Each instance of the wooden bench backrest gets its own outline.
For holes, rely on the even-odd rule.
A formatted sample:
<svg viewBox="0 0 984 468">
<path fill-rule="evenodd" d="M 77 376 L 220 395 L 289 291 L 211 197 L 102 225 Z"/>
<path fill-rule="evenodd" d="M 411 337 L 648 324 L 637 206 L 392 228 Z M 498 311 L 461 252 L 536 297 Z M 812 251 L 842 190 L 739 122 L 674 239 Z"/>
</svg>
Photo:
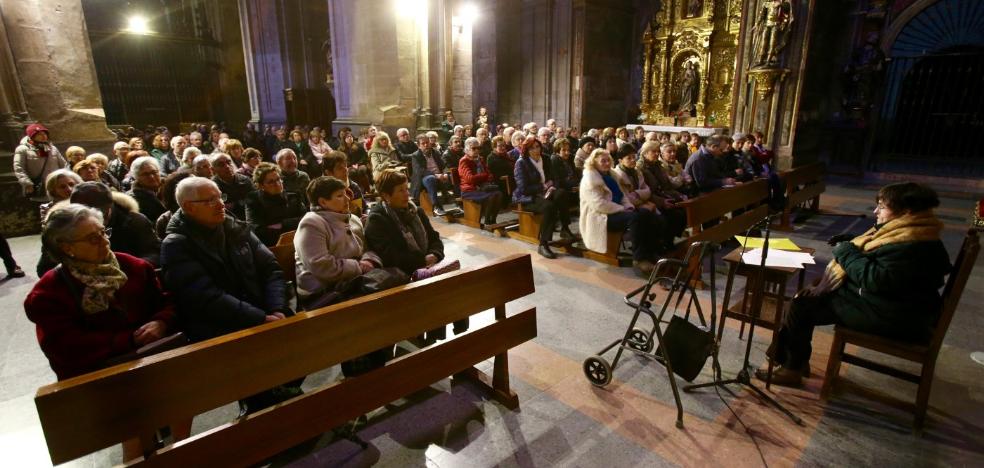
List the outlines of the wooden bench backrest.
<svg viewBox="0 0 984 468">
<path fill-rule="evenodd" d="M 826 173 L 826 165 L 820 161 L 791 169 L 780 174 L 780 178 L 786 185 L 788 192 L 798 186 L 803 185 L 810 184 L 822 181 Z"/>
<path fill-rule="evenodd" d="M 762 203 L 769 195 L 767 180 L 757 180 L 739 186 L 724 188 L 686 201 L 681 203 L 687 214 L 687 226 L 698 228 L 701 224 L 717 219 L 733 211 Z"/>
<path fill-rule="evenodd" d="M 965 287 L 974 267 L 980 248 L 979 234 L 978 230 L 971 228 L 968 232 L 959 251 L 950 275 L 949 275 L 942 294 L 943 302 L 940 316 L 930 341 L 930 349 L 931 355 L 935 356 L 941 346 L 956 310 Z"/>
<path fill-rule="evenodd" d="M 63 463 L 143 433 L 204 412 L 430 330 L 492 308 L 505 310 L 504 304 L 535 292 L 530 255 L 514 255 L 477 268 L 472 268 L 414 283 L 216 338 L 39 388 L 35 400 L 53 464 Z M 522 323 L 505 324 L 535 333 L 534 316 L 526 312 Z"/>
</svg>

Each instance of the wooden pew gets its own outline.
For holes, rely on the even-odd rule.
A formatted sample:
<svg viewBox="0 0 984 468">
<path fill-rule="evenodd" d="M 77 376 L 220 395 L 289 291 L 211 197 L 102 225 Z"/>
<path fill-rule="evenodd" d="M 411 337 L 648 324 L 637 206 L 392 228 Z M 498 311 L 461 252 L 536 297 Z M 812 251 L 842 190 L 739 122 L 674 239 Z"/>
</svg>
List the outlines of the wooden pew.
<svg viewBox="0 0 984 468">
<path fill-rule="evenodd" d="M 507 237 L 507 229 L 516 225 L 516 222 L 509 222 L 499 223 L 492 225 L 484 225 L 482 222 L 482 209 L 481 204 L 464 198 L 460 198 L 460 202 L 463 210 L 463 216 L 457 221 L 464 225 L 476 229 L 481 229 L 495 233 L 501 237 Z M 460 177 L 456 167 L 453 167 L 448 170 L 453 186 L 460 188 Z M 508 184 L 508 178 L 505 178 Z"/>
<path fill-rule="evenodd" d="M 820 162 L 810 164 L 798 167 L 780 174 L 780 179 L 785 185 L 786 204 L 781 216 L 779 224 L 773 228 L 784 231 L 793 231 L 791 215 L 792 210 L 801 205 L 809 204 L 809 210 L 815 213 L 820 211 L 820 196 L 825 190 L 826 165 Z"/>
<path fill-rule="evenodd" d="M 518 397 L 510 390 L 507 350 L 536 337 L 535 307 L 506 317 L 506 304 L 534 293 L 530 255 L 514 255 L 487 264 L 414 283 L 237 332 L 39 388 L 35 401 L 52 462 L 58 465 L 184 418 L 189 418 L 226 404 L 483 311 L 494 309 L 494 323 L 392 360 L 385 366 L 356 377 L 325 385 L 293 399 L 160 449 L 144 447 L 148 456 L 134 463 L 144 466 L 250 466 L 394 400 L 410 395 L 448 376 L 477 380 L 489 388 L 492 397 L 510 409 L 518 407 Z M 491 378 L 473 366 L 494 356 Z"/>
<path fill-rule="evenodd" d="M 679 243 L 674 255 L 682 258 L 691 244 L 700 241 L 707 241 L 720 244 L 736 235 L 743 235 L 746 231 L 768 215 L 768 207 L 765 202 L 769 194 L 767 180 L 757 180 L 733 187 L 725 188 L 687 200 L 678 204 L 686 210 L 687 224 L 692 233 L 683 242 Z M 740 209 L 745 209 L 743 213 L 733 216 L 725 220 L 723 218 Z M 704 229 L 703 225 L 711 221 L 721 221 L 717 224 Z M 692 264 L 691 268 L 699 272 L 701 264 Z M 699 274 L 692 277 L 700 278 Z"/>
</svg>

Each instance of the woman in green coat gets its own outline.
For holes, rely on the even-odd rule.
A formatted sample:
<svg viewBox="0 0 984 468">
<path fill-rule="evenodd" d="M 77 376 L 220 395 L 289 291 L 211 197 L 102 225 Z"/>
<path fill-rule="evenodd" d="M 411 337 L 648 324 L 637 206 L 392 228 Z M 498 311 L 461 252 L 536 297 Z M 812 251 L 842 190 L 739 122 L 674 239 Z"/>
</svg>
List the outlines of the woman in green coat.
<svg viewBox="0 0 984 468">
<path fill-rule="evenodd" d="M 931 189 L 915 183 L 908 182 L 884 186 L 876 197 L 876 226 L 852 240 L 838 239 L 832 251 L 834 257 L 817 284 L 800 292 L 785 317 L 769 355 L 780 366 L 773 374 L 772 383 L 793 386 L 800 384 L 809 367 L 813 328 L 818 325 L 839 324 L 862 332 L 896 339 L 919 342 L 927 339 L 931 328 L 938 319 L 942 303 L 939 291 L 951 267 L 948 255 L 940 239 L 943 224 L 932 211 L 939 205 L 938 195 Z M 755 374 L 764 380 L 765 372 L 761 369 Z"/>
</svg>

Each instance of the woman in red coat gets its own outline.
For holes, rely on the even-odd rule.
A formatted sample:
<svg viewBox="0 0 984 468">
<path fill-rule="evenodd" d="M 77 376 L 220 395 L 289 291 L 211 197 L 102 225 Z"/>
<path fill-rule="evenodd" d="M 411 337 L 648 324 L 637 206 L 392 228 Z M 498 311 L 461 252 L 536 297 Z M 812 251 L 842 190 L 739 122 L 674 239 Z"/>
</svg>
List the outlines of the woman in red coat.
<svg viewBox="0 0 984 468">
<path fill-rule="evenodd" d="M 111 365 L 108 360 L 130 353 L 173 332 L 174 308 L 161 286 L 153 266 L 145 260 L 122 253 L 113 253 L 109 247 L 110 230 L 104 227 L 102 212 L 84 205 L 70 204 L 55 209 L 49 213 L 42 237 L 43 252 L 61 265 L 43 275 L 26 298 L 24 305 L 27 316 L 36 326 L 39 343 L 58 379 L 62 380 L 88 373 Z M 139 438 L 124 442 L 124 459 L 129 460 L 140 453 Z M 173 426 L 175 439 L 186 437 L 190 429 L 189 420 Z"/>
<path fill-rule="evenodd" d="M 482 160 L 480 152 L 480 144 L 477 138 L 471 137 L 465 141 L 465 156 L 460 159 L 458 167 L 461 195 L 462 199 L 480 203 L 482 207 L 483 223 L 487 225 L 495 224 L 502 198 L 499 188 L 494 182 L 494 176 L 488 169 Z"/>
</svg>

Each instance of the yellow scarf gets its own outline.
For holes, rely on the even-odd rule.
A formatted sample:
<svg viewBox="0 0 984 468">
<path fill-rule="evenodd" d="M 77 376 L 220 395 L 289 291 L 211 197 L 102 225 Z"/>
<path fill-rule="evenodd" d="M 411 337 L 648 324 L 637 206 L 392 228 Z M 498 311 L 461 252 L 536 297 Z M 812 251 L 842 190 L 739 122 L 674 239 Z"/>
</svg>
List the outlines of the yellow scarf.
<svg viewBox="0 0 984 468">
<path fill-rule="evenodd" d="M 943 227 L 943 223 L 937 219 L 931 210 L 927 210 L 917 213 L 909 213 L 898 217 L 886 223 L 880 228 L 873 227 L 863 234 L 855 238 L 851 242 L 864 252 L 869 252 L 883 246 L 897 243 L 939 240 Z M 821 281 L 810 290 L 814 295 L 835 290 L 840 286 L 846 273 L 835 259 L 829 263 Z"/>
</svg>

